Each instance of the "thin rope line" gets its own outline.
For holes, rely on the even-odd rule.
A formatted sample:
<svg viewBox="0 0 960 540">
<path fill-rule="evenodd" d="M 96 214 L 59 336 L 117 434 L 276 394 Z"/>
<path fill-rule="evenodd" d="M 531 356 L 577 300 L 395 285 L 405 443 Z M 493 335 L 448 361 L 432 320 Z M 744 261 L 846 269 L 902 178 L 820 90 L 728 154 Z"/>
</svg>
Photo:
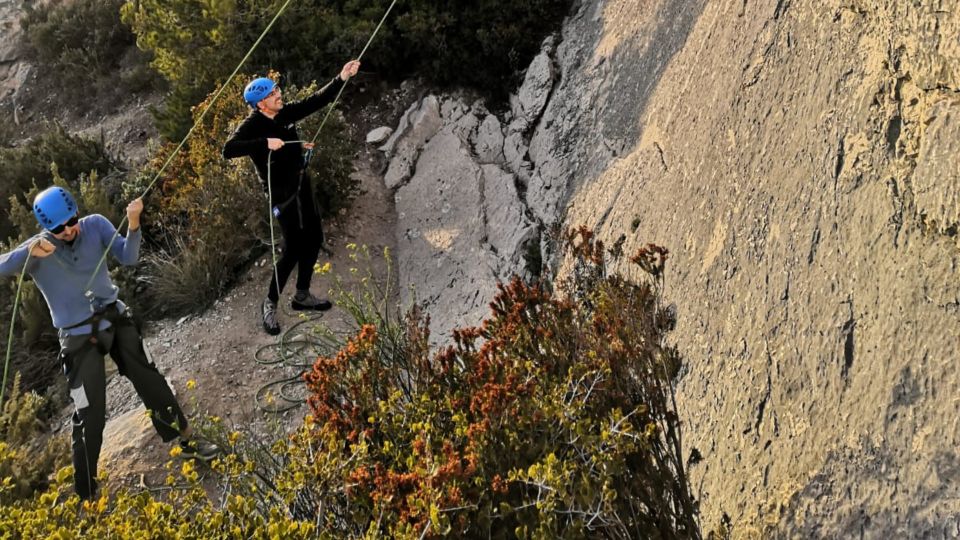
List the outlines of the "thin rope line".
<svg viewBox="0 0 960 540">
<path fill-rule="evenodd" d="M 15 325 L 23 281 L 25 276 L 27 267 L 31 259 L 33 248 L 39 244 L 39 239 L 29 246 L 27 252 L 27 256 L 22 270 L 20 274 L 11 317 L 3 375 L 2 386 L 0 386 L 0 412 L 2 412 L 3 399 L 8 377 L 8 373 L 12 351 L 12 345 Z"/>
<path fill-rule="evenodd" d="M 267 181 L 268 191 L 268 222 L 270 227 L 271 243 L 270 249 L 272 257 L 275 283 L 278 295 L 277 305 L 279 305 L 280 283 L 277 266 L 275 234 L 273 221 L 274 215 L 273 211 L 272 186 L 272 164 L 271 159 L 273 151 L 272 148 L 268 153 L 267 167 L 268 177 Z M 295 196 L 299 198 L 299 189 Z M 272 290 L 267 292 L 269 300 L 269 294 Z M 277 219 L 279 219 L 279 215 L 276 215 Z M 274 316 L 276 317 L 276 311 Z"/>
<path fill-rule="evenodd" d="M 311 144 L 315 143 L 336 105 L 339 101 L 342 94 L 349 82 L 349 78 L 341 87 L 333 101 L 328 108 L 326 113 L 319 127 L 311 140 Z M 383 25 L 398 0 L 393 0 L 365 45 L 357 59 L 359 61 L 364 55 Z"/>
</svg>

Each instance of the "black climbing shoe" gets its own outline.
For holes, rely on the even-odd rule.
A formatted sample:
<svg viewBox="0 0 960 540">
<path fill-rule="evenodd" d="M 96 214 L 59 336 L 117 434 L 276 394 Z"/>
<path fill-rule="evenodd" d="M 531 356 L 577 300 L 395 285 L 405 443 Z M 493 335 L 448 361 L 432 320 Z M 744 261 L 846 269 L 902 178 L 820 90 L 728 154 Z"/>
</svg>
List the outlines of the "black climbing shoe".
<svg viewBox="0 0 960 540">
<path fill-rule="evenodd" d="M 269 299 L 265 299 L 262 305 L 262 322 L 264 330 L 270 335 L 276 335 L 280 333 L 281 329 L 278 320 L 277 322 L 276 303 Z"/>
<path fill-rule="evenodd" d="M 332 305 L 328 300 L 318 298 L 308 292 L 298 291 L 295 295 L 290 306 L 294 310 L 301 311 L 306 310 L 325 311 L 331 309 Z"/>
<path fill-rule="evenodd" d="M 197 459 L 208 462 L 219 456 L 221 452 L 220 448 L 215 444 L 197 440 L 191 439 L 189 440 L 181 440 L 180 444 L 181 452 L 178 456 L 184 459 Z"/>
</svg>

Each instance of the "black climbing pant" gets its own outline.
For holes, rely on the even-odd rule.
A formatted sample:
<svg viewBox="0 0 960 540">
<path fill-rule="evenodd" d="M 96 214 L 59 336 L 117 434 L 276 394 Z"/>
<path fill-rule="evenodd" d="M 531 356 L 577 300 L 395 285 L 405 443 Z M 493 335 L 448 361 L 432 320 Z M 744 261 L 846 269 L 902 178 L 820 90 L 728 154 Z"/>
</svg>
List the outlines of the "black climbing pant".
<svg viewBox="0 0 960 540">
<path fill-rule="evenodd" d="M 107 329 L 97 329 L 98 321 L 93 321 L 94 326 L 91 334 L 65 336 L 61 338 L 60 358 L 75 408 L 73 417 L 72 446 L 75 490 L 81 498 L 88 499 L 96 494 L 97 467 L 105 424 L 106 402 L 105 355 L 107 351 L 118 367 L 118 372 L 130 380 L 149 413 L 154 426 L 163 441 L 172 441 L 187 428 L 187 421 L 168 383 L 146 356 L 139 331 L 134 324 L 128 311 L 123 314 L 116 313 L 116 306 L 109 306 L 113 313 L 105 317 L 113 322 Z"/>
<path fill-rule="evenodd" d="M 281 256 L 276 265 L 276 274 L 272 277 L 267 297 L 276 304 L 279 300 L 279 296 L 295 266 L 298 268 L 296 286 L 297 290 L 309 290 L 315 264 L 324 239 L 320 215 L 316 210 L 313 202 L 305 191 L 301 191 L 296 200 L 282 209 L 278 218 L 282 233 L 283 241 L 281 248 Z M 279 277 L 279 289 L 276 283 Z"/>
</svg>

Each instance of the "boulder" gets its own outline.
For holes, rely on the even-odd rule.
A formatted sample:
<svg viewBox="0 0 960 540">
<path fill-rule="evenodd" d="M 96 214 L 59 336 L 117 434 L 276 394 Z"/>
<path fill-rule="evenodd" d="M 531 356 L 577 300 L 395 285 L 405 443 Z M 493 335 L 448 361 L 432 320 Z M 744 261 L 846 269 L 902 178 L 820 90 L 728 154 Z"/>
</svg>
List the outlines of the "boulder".
<svg viewBox="0 0 960 540">
<path fill-rule="evenodd" d="M 370 131 L 366 137 L 366 143 L 371 144 L 378 144 L 387 140 L 393 132 L 392 128 L 384 126 L 385 127 L 380 127 Z"/>
<path fill-rule="evenodd" d="M 442 126 L 438 99 L 433 95 L 425 97 L 418 105 L 412 106 L 404 116 L 397 130 L 385 146 L 380 149 L 392 157 L 384 178 L 385 183 L 388 188 L 395 188 L 409 179 L 419 152 L 423 145 L 433 137 Z"/>
</svg>

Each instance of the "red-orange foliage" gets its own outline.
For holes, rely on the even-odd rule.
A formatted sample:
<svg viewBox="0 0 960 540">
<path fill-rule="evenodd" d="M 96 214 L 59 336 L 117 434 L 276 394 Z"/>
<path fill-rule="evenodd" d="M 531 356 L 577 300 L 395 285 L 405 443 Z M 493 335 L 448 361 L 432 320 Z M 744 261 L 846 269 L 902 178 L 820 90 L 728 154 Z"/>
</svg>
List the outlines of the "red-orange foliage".
<svg viewBox="0 0 960 540">
<path fill-rule="evenodd" d="M 647 531 L 662 537 L 699 535 L 680 453 L 679 425 L 670 394 L 670 381 L 679 366 L 679 355 L 662 346 L 663 325 L 657 325 L 660 289 L 605 275 L 591 290 L 588 304 L 558 297 L 539 284 L 527 284 L 516 278 L 500 288 L 491 305 L 491 316 L 479 326 L 454 330 L 453 344 L 430 356 L 427 349 L 427 323 L 417 311 L 403 324 L 406 340 L 397 345 L 372 325 L 365 326 L 332 358 L 320 357 L 305 377 L 319 434 L 344 440 L 344 455 L 357 462 L 345 474 L 351 508 L 365 508 L 370 521 L 392 523 L 381 532 L 423 531 L 436 536 L 448 525 L 456 536 L 486 536 L 493 531 L 538 530 L 547 534 L 600 534 L 617 537 L 616 520 L 630 531 Z M 604 249 L 586 228 L 567 233 L 575 254 L 591 264 L 603 265 Z M 655 278 L 661 278 L 667 251 L 656 246 L 646 246 L 633 260 Z M 559 494 L 550 504 L 543 503 L 544 492 Z M 591 512 L 609 512 L 602 518 L 590 519 Z"/>
</svg>

